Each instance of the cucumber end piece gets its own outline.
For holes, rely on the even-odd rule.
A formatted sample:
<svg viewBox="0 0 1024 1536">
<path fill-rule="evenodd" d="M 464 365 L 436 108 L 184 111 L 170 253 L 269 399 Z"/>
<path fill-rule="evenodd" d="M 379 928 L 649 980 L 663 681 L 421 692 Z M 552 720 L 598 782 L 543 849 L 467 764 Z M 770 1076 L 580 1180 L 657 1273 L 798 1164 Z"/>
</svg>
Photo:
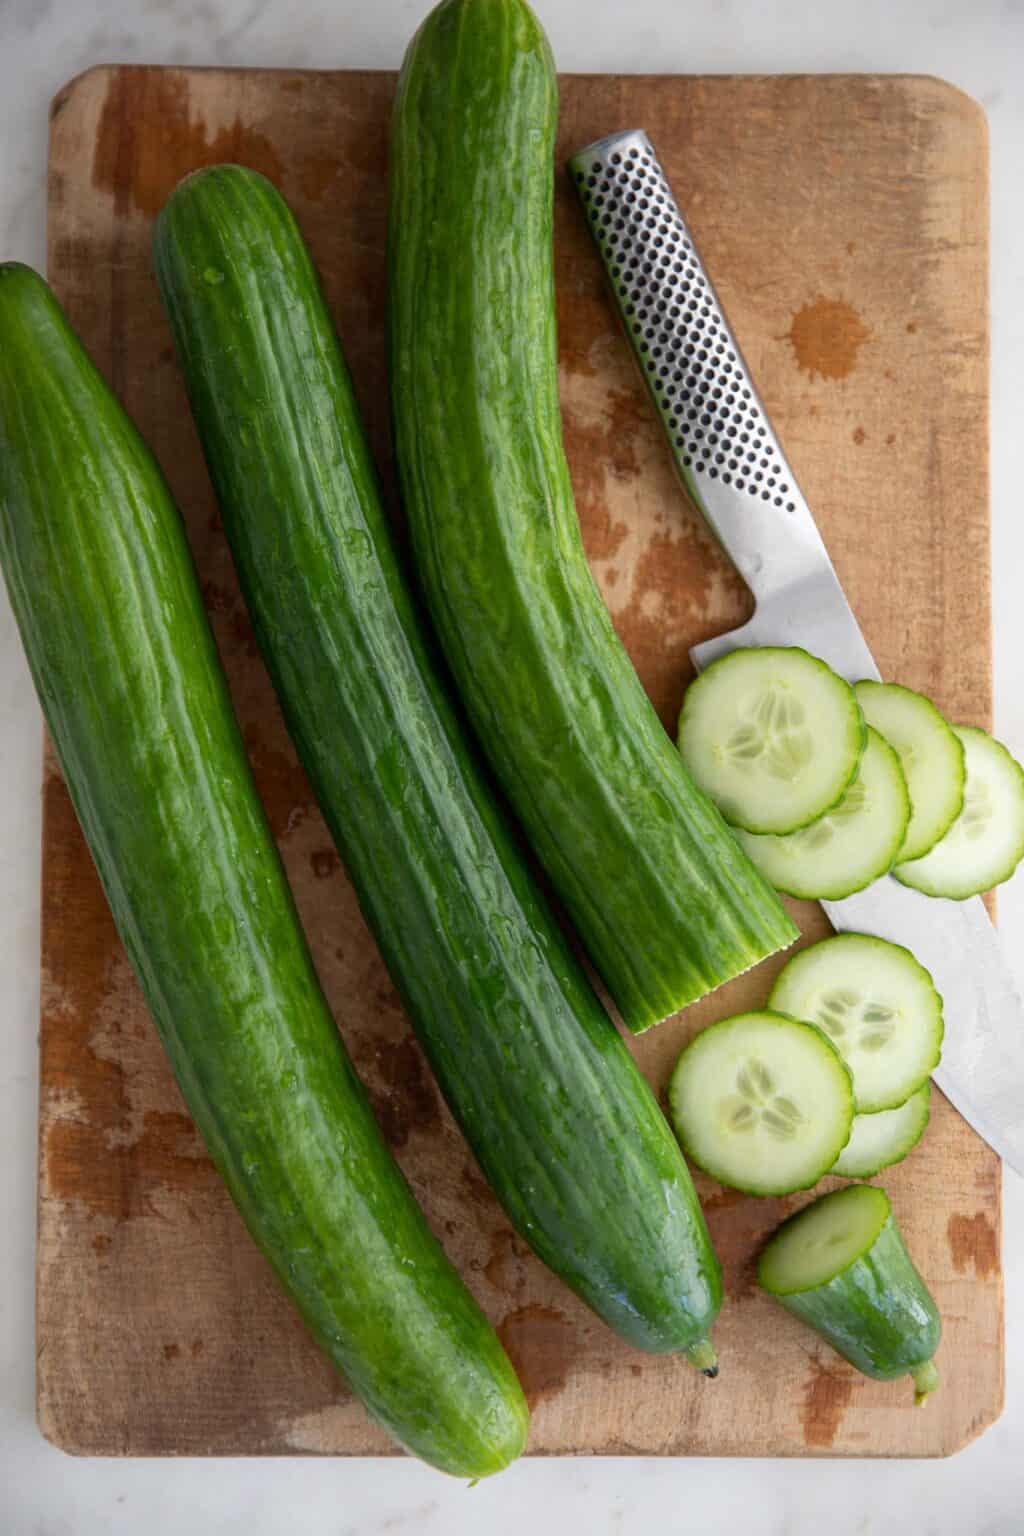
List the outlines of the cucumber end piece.
<svg viewBox="0 0 1024 1536">
<path fill-rule="evenodd" d="M 939 1386 L 941 1382 L 941 1377 L 934 1360 L 930 1359 L 915 1367 L 911 1373 L 915 1389 L 914 1402 L 917 1407 L 923 1405 L 927 1399 Z"/>
<path fill-rule="evenodd" d="M 703 1338 L 686 1351 L 687 1358 L 707 1379 L 715 1379 L 719 1373 L 719 1367 L 717 1354 L 709 1339 Z"/>
</svg>

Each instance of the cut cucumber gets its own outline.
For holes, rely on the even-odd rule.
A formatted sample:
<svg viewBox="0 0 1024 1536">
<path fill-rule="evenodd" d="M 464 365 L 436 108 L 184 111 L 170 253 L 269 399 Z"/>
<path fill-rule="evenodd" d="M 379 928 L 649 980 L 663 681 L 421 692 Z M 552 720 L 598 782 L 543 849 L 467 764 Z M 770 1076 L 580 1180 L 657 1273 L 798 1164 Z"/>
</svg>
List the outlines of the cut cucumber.
<svg viewBox="0 0 1024 1536">
<path fill-rule="evenodd" d="M 900 1162 L 919 1141 L 928 1123 L 930 1111 L 930 1082 L 926 1082 L 902 1106 L 882 1112 L 855 1116 L 849 1141 L 831 1170 L 834 1175 L 850 1178 L 868 1178 L 885 1168 Z"/>
<path fill-rule="evenodd" d="M 946 833 L 962 809 L 965 783 L 964 748 L 956 733 L 928 698 L 903 686 L 866 680 L 856 684 L 854 690 L 868 725 L 875 728 L 898 753 L 909 791 L 912 813 L 899 856 L 903 861 L 920 858 Z"/>
<path fill-rule="evenodd" d="M 873 936 L 843 932 L 799 952 L 781 971 L 772 989 L 767 1006 L 819 1025 L 844 1057 L 852 1073 L 857 1112 L 869 1114 L 898 1107 L 925 1082 L 939 1062 L 943 1035 L 942 1001 L 927 970 L 905 948 Z"/>
<path fill-rule="evenodd" d="M 886 1381 L 910 1374 L 915 1384 L 915 1402 L 921 1402 L 938 1385 L 939 1375 L 933 1361 L 942 1330 L 935 1302 L 907 1253 L 886 1193 L 876 1186 L 856 1185 L 827 1194 L 786 1221 L 765 1247 L 758 1265 L 758 1282 L 866 1376 Z"/>
<path fill-rule="evenodd" d="M 878 732 L 869 728 L 867 744 L 855 778 L 838 804 L 815 822 L 787 836 L 757 835 L 736 828 L 738 840 L 756 865 L 778 890 L 795 897 L 838 900 L 860 890 L 889 870 L 904 840 L 912 807 L 897 753 Z"/>
<path fill-rule="evenodd" d="M 758 1195 L 779 1195 L 810 1187 L 831 1168 L 849 1136 L 853 1115 L 853 1095 L 849 1070 L 826 1036 L 814 1026 L 776 1012 L 760 1011 L 737 1015 L 708 1026 L 682 1052 L 670 1079 L 669 1096 L 673 1124 L 687 1154 L 706 1172 L 724 1184 Z"/>
<path fill-rule="evenodd" d="M 800 648 L 765 647 L 737 649 L 714 662 L 688 689 L 679 720 L 678 746 L 695 780 L 717 804 L 728 822 L 751 833 L 789 834 L 818 819 L 841 799 L 855 775 L 866 740 L 864 719 L 852 688 L 823 662 Z"/>
<path fill-rule="evenodd" d="M 963 808 L 945 835 L 922 858 L 897 864 L 892 873 L 904 884 L 929 895 L 960 900 L 982 893 L 1009 879 L 1024 855 L 1024 771 L 1006 748 L 984 731 L 973 727 L 952 727 L 964 748 L 966 772 Z"/>
</svg>

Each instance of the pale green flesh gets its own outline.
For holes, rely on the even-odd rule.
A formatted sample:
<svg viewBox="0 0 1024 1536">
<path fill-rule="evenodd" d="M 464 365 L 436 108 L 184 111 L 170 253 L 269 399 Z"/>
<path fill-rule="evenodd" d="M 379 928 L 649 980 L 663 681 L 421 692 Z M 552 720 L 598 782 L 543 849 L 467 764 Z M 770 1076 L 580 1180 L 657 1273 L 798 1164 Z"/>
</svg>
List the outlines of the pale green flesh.
<svg viewBox="0 0 1024 1536">
<path fill-rule="evenodd" d="M 776 1295 L 796 1294 L 826 1283 L 845 1270 L 871 1248 L 889 1215 L 890 1205 L 885 1192 L 874 1186 L 858 1185 L 837 1192 L 816 1202 L 783 1226 L 764 1250 L 759 1264 L 758 1279 L 763 1288 Z"/>
<path fill-rule="evenodd" d="M 878 731 L 897 752 L 906 781 L 913 810 L 898 857 L 904 861 L 921 857 L 945 834 L 963 807 L 965 777 L 964 750 L 957 734 L 928 698 L 903 686 L 866 680 L 855 685 L 855 692 L 869 726 Z"/>
<path fill-rule="evenodd" d="M 922 858 L 897 864 L 893 873 L 902 883 L 933 896 L 963 899 L 985 892 L 1009 878 L 1024 855 L 1024 771 L 1003 745 L 978 728 L 954 727 L 954 732 L 964 748 L 966 769 L 963 809 L 945 835 Z"/>
<path fill-rule="evenodd" d="M 829 1169 L 846 1141 L 852 1121 L 853 1103 L 849 1075 L 840 1057 L 818 1029 L 776 1013 L 762 1011 L 728 1018 L 708 1027 L 681 1053 L 670 1083 L 669 1096 L 673 1123 L 687 1153 L 707 1172 L 724 1184 L 758 1194 L 782 1194 L 809 1187 Z"/>
<path fill-rule="evenodd" d="M 834 1175 L 850 1178 L 867 1178 L 902 1160 L 920 1140 L 927 1125 L 930 1111 L 930 1081 L 926 1083 L 903 1104 L 892 1110 L 855 1116 L 849 1141 L 831 1170 Z"/>
<path fill-rule="evenodd" d="M 815 822 L 787 836 L 754 835 L 737 828 L 736 835 L 751 859 L 778 890 L 797 897 L 838 900 L 863 888 L 888 871 L 904 839 L 911 804 L 897 754 L 875 730 L 868 729 L 868 741 L 855 778 L 839 803 Z"/>
<path fill-rule="evenodd" d="M 943 1032 L 942 1003 L 929 974 L 905 948 L 865 934 L 839 934 L 799 952 L 781 971 L 769 996 L 769 1007 L 815 1023 L 824 1030 L 851 1068 L 858 1114 L 897 1108 L 926 1081 L 939 1062 Z"/>
<path fill-rule="evenodd" d="M 680 716 L 678 746 L 692 774 L 730 823 L 752 833 L 788 835 L 818 818 L 839 802 L 854 778 L 865 743 L 864 720 L 851 687 L 820 660 L 797 648 L 763 647 L 735 650 L 714 663 L 689 687 Z"/>
</svg>

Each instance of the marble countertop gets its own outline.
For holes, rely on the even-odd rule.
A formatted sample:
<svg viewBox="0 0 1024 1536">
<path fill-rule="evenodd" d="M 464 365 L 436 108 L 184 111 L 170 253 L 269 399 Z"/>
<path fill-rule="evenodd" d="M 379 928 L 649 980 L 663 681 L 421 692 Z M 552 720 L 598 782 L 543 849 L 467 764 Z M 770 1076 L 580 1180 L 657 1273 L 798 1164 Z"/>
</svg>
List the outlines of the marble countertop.
<svg viewBox="0 0 1024 1536">
<path fill-rule="evenodd" d="M 70 1459 L 43 1442 L 34 1424 L 33 1268 L 38 980 L 39 714 L 6 598 L 0 597 L 0 1009 L 5 1035 L 0 1071 L 0 1529 L 8 1536 L 113 1536 L 145 1528 L 155 1536 L 258 1536 L 300 1528 L 309 1536 L 365 1536 L 388 1532 L 433 1536 L 559 1531 L 568 1521 L 609 1536 L 655 1528 L 698 1534 L 730 1529 L 784 1536 L 828 1530 L 831 1536 L 903 1531 L 931 1536 L 1015 1536 L 1024 1530 L 1024 1182 L 1007 1172 L 1004 1191 L 1008 1385 L 1005 1416 L 979 1440 L 948 1462 L 546 1460 L 526 1462 L 470 1493 L 411 1461 L 103 1461 Z M 1019 514 L 1024 445 L 1018 417 L 1024 362 L 1024 315 L 1019 278 L 1024 222 L 1018 184 L 1024 155 L 1024 3 L 1012 0 L 864 0 L 856 7 L 802 0 L 629 0 L 536 0 L 562 69 L 707 72 L 872 71 L 930 73 L 949 79 L 976 97 L 988 111 L 992 150 L 992 478 L 997 732 L 1024 759 L 1024 609 L 1016 585 L 1024 566 L 1024 523 Z M 42 265 L 47 102 L 61 83 L 95 62 L 130 62 L 317 67 L 394 67 L 428 3 L 423 0 L 32 0 L 0 0 L 0 256 Z M 1024 983 L 1024 874 L 1001 894 L 1001 928 Z"/>
</svg>

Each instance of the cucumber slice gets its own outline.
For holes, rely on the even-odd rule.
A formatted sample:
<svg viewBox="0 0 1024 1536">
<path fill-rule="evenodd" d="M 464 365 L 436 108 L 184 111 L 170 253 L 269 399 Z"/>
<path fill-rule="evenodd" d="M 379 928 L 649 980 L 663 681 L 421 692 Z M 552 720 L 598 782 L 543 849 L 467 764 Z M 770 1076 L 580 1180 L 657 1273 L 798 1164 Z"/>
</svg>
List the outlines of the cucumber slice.
<svg viewBox="0 0 1024 1536">
<path fill-rule="evenodd" d="M 892 873 L 904 884 L 929 895 L 960 900 L 982 893 L 1009 879 L 1024 855 L 1024 771 L 1004 746 L 981 729 L 957 726 L 952 728 L 964 747 L 966 772 L 963 809 L 945 835 L 922 858 L 897 864 Z"/>
<path fill-rule="evenodd" d="M 811 1186 L 831 1168 L 848 1138 L 853 1118 L 853 1096 L 850 1075 L 842 1059 L 819 1028 L 775 1012 L 759 1011 L 733 1016 L 706 1027 L 681 1053 L 669 1084 L 671 1118 L 685 1151 L 701 1168 L 724 1184 L 758 1195 L 781 1195 Z"/>
<path fill-rule="evenodd" d="M 844 1057 L 852 1073 L 857 1112 L 869 1114 L 898 1107 L 926 1081 L 940 1060 L 943 1031 L 942 1001 L 928 972 L 906 948 L 869 935 L 846 933 L 833 936 L 797 953 L 777 976 L 767 1006 L 819 1025 Z"/>
<path fill-rule="evenodd" d="M 830 1171 L 835 1175 L 848 1178 L 868 1178 L 885 1168 L 900 1162 L 920 1140 L 929 1120 L 931 1083 L 927 1082 L 902 1105 L 892 1110 L 855 1116 L 849 1141 Z"/>
<path fill-rule="evenodd" d="M 889 870 L 902 844 L 911 813 L 911 803 L 897 753 L 877 731 L 868 728 L 867 743 L 855 778 L 839 803 L 818 820 L 787 836 L 756 835 L 736 828 L 736 837 L 758 868 L 778 890 L 795 897 L 838 900 L 860 890 Z"/>
<path fill-rule="evenodd" d="M 762 1253 L 758 1267 L 758 1282 L 786 1308 L 810 1326 L 864 1375 L 884 1381 L 911 1374 L 918 1403 L 938 1386 L 939 1376 L 933 1361 L 942 1330 L 935 1302 L 907 1253 L 886 1193 L 876 1186 L 855 1185 L 825 1195 L 783 1223 Z"/>
<path fill-rule="evenodd" d="M 823 662 L 799 648 L 740 648 L 713 662 L 687 690 L 679 721 L 678 746 L 694 778 L 717 805 L 728 822 L 751 833 L 788 834 L 818 819 L 841 799 L 855 775 L 866 739 L 863 717 L 852 688 Z"/>
<path fill-rule="evenodd" d="M 903 686 L 866 680 L 855 685 L 855 692 L 869 726 L 874 727 L 898 753 L 909 791 L 912 813 L 899 858 L 905 861 L 920 858 L 947 832 L 963 807 L 965 777 L 964 748 L 956 733 L 928 698 Z"/>
</svg>

